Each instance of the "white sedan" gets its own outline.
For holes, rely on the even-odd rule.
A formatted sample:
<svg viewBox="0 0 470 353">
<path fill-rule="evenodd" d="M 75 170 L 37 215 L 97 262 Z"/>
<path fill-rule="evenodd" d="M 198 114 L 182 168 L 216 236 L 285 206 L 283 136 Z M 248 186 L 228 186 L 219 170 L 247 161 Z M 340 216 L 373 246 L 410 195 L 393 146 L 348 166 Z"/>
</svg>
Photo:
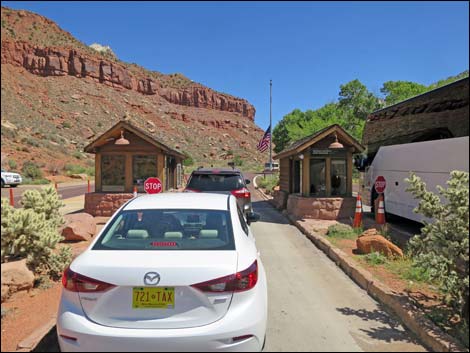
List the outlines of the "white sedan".
<svg viewBox="0 0 470 353">
<path fill-rule="evenodd" d="M 248 223 L 260 219 L 255 213 L 248 214 L 246 221 L 233 196 L 216 194 L 166 193 L 136 197 L 122 206 L 108 222 L 87 250 L 74 260 L 62 278 L 63 287 L 57 322 L 57 333 L 61 350 L 66 352 L 91 351 L 261 351 L 264 345 L 267 321 L 267 284 L 265 272 Z"/>
</svg>

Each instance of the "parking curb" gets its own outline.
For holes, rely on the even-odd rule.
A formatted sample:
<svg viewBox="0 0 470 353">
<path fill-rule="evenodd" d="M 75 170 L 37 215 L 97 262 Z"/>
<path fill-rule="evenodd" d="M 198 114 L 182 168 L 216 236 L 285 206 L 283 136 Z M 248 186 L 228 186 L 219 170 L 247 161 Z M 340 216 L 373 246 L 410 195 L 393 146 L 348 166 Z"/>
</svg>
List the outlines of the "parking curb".
<svg viewBox="0 0 470 353">
<path fill-rule="evenodd" d="M 372 274 L 358 265 L 345 253 L 341 250 L 335 247 L 326 239 L 320 235 L 309 231 L 296 219 L 287 213 L 286 215 L 290 222 L 294 225 L 335 263 L 356 283 L 372 297 L 396 315 L 404 325 L 420 339 L 427 347 L 436 352 L 468 352 L 469 350 L 464 347 L 455 339 L 443 331 L 429 319 L 425 317 L 413 303 L 409 299 L 394 292 L 387 286 L 381 282 L 374 279 Z"/>
<path fill-rule="evenodd" d="M 30 352 L 36 349 L 38 345 L 56 325 L 56 318 L 52 318 L 44 325 L 35 330 L 35 331 L 26 338 L 19 343 L 18 343 L 16 352 Z"/>
</svg>

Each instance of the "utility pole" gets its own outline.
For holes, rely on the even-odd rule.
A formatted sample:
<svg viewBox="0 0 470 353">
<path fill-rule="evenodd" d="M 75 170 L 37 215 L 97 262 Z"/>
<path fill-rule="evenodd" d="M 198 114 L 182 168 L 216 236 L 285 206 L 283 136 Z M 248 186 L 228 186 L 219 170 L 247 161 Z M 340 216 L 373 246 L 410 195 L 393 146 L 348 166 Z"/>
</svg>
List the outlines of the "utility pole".
<svg viewBox="0 0 470 353">
<path fill-rule="evenodd" d="M 273 169 L 272 160 L 272 80 L 270 80 L 270 128 L 269 134 L 270 132 L 270 148 L 269 161 L 270 171 L 274 170 Z"/>
</svg>

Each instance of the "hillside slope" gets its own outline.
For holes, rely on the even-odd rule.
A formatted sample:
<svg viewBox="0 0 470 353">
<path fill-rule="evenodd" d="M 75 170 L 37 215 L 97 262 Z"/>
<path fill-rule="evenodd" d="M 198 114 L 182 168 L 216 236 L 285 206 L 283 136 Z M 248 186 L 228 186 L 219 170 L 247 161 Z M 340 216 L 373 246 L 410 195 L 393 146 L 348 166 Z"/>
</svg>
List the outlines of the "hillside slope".
<svg viewBox="0 0 470 353">
<path fill-rule="evenodd" d="M 128 64 L 120 61 L 111 54 L 99 52 L 85 45 L 44 17 L 25 11 L 17 11 L 2 7 L 1 50 L 1 84 L 2 88 L 1 123 L 2 162 L 12 161 L 18 171 L 25 161 L 32 160 L 43 168 L 47 173 L 62 169 L 66 163 L 92 165 L 93 157 L 80 152 L 86 144 L 125 116 L 170 146 L 191 156 L 197 165 L 225 165 L 237 155 L 243 159 L 243 169 L 259 169 L 267 157 L 256 150 L 256 144 L 264 132 L 254 124 L 255 108 L 244 99 L 215 91 L 178 74 L 165 75 L 157 72 L 151 72 L 134 64 Z"/>
</svg>

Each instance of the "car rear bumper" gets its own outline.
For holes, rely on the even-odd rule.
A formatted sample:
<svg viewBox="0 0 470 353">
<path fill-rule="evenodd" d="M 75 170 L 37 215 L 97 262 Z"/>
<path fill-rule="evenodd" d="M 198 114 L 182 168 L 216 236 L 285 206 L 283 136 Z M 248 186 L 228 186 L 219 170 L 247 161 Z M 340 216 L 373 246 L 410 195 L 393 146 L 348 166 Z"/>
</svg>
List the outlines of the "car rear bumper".
<svg viewBox="0 0 470 353">
<path fill-rule="evenodd" d="M 108 351 L 142 351 L 221 351 L 225 352 L 250 351 L 261 351 L 266 331 L 267 315 L 267 305 L 264 293 L 265 286 L 260 286 L 248 300 L 242 296 L 248 292 L 242 293 L 238 299 L 234 296 L 229 310 L 223 318 L 210 324 L 198 327 L 175 329 L 132 329 L 103 326 L 89 320 L 76 305 L 69 308 L 66 296 L 62 295 L 57 322 L 58 339 L 61 350 L 65 352 Z M 254 336 L 233 343 L 232 338 L 246 335 Z M 63 335 L 76 338 L 76 341 L 60 336 Z"/>
</svg>

